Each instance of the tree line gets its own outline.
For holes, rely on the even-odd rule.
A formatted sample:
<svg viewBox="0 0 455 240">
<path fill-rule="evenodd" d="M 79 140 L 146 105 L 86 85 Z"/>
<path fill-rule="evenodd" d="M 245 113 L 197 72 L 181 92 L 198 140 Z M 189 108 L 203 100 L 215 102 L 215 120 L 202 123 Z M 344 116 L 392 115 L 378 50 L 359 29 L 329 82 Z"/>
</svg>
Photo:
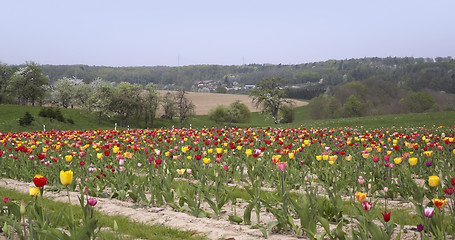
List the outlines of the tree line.
<svg viewBox="0 0 455 240">
<path fill-rule="evenodd" d="M 199 65 L 172 67 L 164 66 L 138 67 L 113 67 L 78 65 L 41 65 L 44 75 L 49 78 L 51 84 L 64 77 L 75 77 L 79 79 L 83 79 L 86 84 L 100 77 L 106 81 L 115 83 L 126 82 L 144 85 L 151 83 L 155 84 L 158 89 L 167 89 L 171 90 L 183 88 L 189 90 L 195 81 L 208 80 L 216 80 L 220 86 L 231 87 L 235 84 L 258 84 L 263 78 L 279 77 L 285 85 L 311 89 L 316 89 L 339 85 L 352 81 L 364 81 L 373 77 L 379 77 L 386 82 L 393 82 L 413 91 L 421 91 L 425 89 L 455 93 L 455 62 L 452 57 L 422 58 L 406 57 L 402 58 L 392 57 L 383 58 L 374 57 L 368 58 L 337 60 L 331 60 L 301 64 L 288 65 L 280 64 L 255 64 L 226 66 L 216 65 Z M 300 98 L 311 99 L 303 92 Z"/>
</svg>

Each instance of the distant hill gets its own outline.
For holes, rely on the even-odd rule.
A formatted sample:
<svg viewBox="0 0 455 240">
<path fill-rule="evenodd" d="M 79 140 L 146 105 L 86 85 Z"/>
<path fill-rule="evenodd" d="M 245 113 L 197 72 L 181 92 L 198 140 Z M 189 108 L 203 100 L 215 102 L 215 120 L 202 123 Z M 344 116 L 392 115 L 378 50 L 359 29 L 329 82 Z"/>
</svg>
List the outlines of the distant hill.
<svg viewBox="0 0 455 240">
<path fill-rule="evenodd" d="M 157 85 L 159 89 L 167 89 L 172 90 L 178 87 L 183 87 L 190 91 L 197 81 L 214 80 L 218 86 L 233 87 L 237 84 L 241 86 L 255 84 L 265 77 L 277 76 L 281 78 L 286 85 L 296 88 L 315 89 L 322 91 L 328 86 L 335 86 L 353 81 L 365 81 L 373 78 L 392 83 L 399 87 L 415 91 L 420 91 L 428 89 L 450 93 L 455 93 L 455 62 L 452 57 L 424 58 L 407 57 L 403 58 L 392 57 L 382 58 L 369 58 L 337 60 L 332 60 L 294 65 L 252 64 L 240 66 L 198 65 L 175 67 L 160 66 L 146 67 L 113 67 L 78 65 L 41 65 L 44 75 L 48 76 L 51 83 L 63 77 L 76 77 L 82 79 L 86 82 L 90 82 L 99 77 L 107 81 L 118 83 L 122 81 L 141 84 L 153 83 Z"/>
</svg>

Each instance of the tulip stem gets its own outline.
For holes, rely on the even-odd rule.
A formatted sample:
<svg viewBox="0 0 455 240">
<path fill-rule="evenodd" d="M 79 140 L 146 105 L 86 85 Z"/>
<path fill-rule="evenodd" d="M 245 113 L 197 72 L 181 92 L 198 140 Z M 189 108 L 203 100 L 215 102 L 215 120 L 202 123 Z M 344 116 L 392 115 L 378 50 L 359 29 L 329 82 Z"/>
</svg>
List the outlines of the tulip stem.
<svg viewBox="0 0 455 240">
<path fill-rule="evenodd" d="M 72 225 L 73 227 L 74 218 L 72 209 L 72 205 L 69 193 L 69 187 L 68 185 L 66 186 L 68 199 L 69 203 L 69 207 L 71 220 L 73 222 L 69 223 L 70 228 Z"/>
<path fill-rule="evenodd" d="M 71 205 L 71 198 L 70 200 L 69 189 L 67 185 L 66 189 L 67 191 L 67 196 L 69 201 L 70 207 Z"/>
</svg>

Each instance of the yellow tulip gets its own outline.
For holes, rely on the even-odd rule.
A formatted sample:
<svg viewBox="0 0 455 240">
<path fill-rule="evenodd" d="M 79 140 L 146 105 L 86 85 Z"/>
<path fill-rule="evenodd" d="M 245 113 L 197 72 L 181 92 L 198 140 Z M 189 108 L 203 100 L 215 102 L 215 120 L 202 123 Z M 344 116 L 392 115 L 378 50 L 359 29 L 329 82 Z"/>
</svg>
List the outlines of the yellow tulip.
<svg viewBox="0 0 455 240">
<path fill-rule="evenodd" d="M 125 152 L 124 155 L 125 158 L 132 158 L 134 154 L 129 152 Z"/>
<path fill-rule="evenodd" d="M 316 158 L 317 161 L 321 161 L 322 159 L 322 155 L 317 155 Z"/>
<path fill-rule="evenodd" d="M 330 160 L 328 161 L 330 165 L 333 165 L 335 161 Z"/>
<path fill-rule="evenodd" d="M 438 185 L 439 181 L 439 177 L 434 175 L 435 176 L 429 176 L 429 180 L 428 182 L 429 186 L 434 187 L 436 187 Z"/>
<path fill-rule="evenodd" d="M 119 147 L 116 146 L 112 148 L 113 152 L 116 153 L 119 151 Z"/>
<path fill-rule="evenodd" d="M 97 158 L 100 159 L 102 158 L 103 154 L 104 153 L 97 153 Z"/>
<path fill-rule="evenodd" d="M 353 157 L 350 155 L 349 155 L 345 157 L 346 161 L 351 161 Z"/>
<path fill-rule="evenodd" d="M 60 180 L 62 184 L 63 185 L 68 185 L 72 184 L 73 176 L 73 172 L 70 170 L 66 171 L 61 171 L 60 174 Z"/>
<path fill-rule="evenodd" d="M 65 159 L 67 162 L 71 162 L 71 161 L 73 157 L 72 155 L 67 155 L 66 154 Z"/>
<path fill-rule="evenodd" d="M 362 202 L 366 200 L 367 193 L 357 192 L 355 195 L 355 196 L 357 200 L 357 201 Z"/>
<path fill-rule="evenodd" d="M 409 163 L 411 166 L 415 166 L 417 163 L 417 158 L 413 157 L 414 158 L 409 158 Z"/>
<path fill-rule="evenodd" d="M 322 155 L 323 160 L 328 160 L 328 155 Z"/>
<path fill-rule="evenodd" d="M 206 151 L 210 154 L 213 153 L 213 149 L 209 149 Z"/>
<path fill-rule="evenodd" d="M 294 153 L 290 152 L 288 155 L 290 159 L 293 159 L 294 157 Z"/>
<path fill-rule="evenodd" d="M 396 157 L 398 158 L 394 158 L 395 165 L 396 164 L 401 164 L 402 162 L 402 157 Z"/>
<path fill-rule="evenodd" d="M 183 175 L 185 173 L 186 169 L 177 169 L 177 172 L 179 175 Z"/>
<path fill-rule="evenodd" d="M 242 148 L 242 146 L 237 146 L 238 147 L 236 147 L 238 151 L 239 149 L 239 152 Z"/>
<path fill-rule="evenodd" d="M 33 197 L 37 196 L 40 191 L 40 189 L 38 188 L 30 188 L 29 193 L 29 195 Z"/>
<path fill-rule="evenodd" d="M 245 154 L 248 156 L 252 155 L 252 150 L 250 149 L 246 149 Z"/>
<path fill-rule="evenodd" d="M 222 153 L 222 150 L 224 149 L 220 148 L 216 148 L 216 153 L 218 154 Z"/>
<path fill-rule="evenodd" d="M 204 165 L 205 164 L 209 164 L 210 162 L 210 158 L 203 158 Z"/>
<path fill-rule="evenodd" d="M 433 151 L 424 151 L 424 155 L 428 157 L 431 157 L 433 153 Z"/>
<path fill-rule="evenodd" d="M 337 155 L 333 155 L 329 157 L 329 160 L 334 162 L 335 161 L 336 161 L 338 156 Z"/>
</svg>

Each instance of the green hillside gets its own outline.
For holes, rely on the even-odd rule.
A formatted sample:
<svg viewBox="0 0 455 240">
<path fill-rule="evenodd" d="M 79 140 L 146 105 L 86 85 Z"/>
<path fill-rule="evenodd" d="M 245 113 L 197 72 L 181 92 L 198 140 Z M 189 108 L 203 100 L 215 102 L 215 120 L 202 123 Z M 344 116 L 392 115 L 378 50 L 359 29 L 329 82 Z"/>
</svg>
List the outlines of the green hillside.
<svg viewBox="0 0 455 240">
<path fill-rule="evenodd" d="M 295 109 L 295 121 L 289 124 L 275 125 L 271 119 L 259 113 L 252 113 L 252 118 L 250 123 L 232 125 L 232 127 L 274 127 L 295 128 L 302 127 L 309 128 L 313 127 L 332 128 L 348 126 L 354 127 L 358 127 L 362 126 L 370 128 L 395 127 L 440 126 L 455 126 L 455 111 L 434 112 L 409 114 L 391 115 L 373 116 L 353 118 L 349 118 L 318 120 L 310 120 L 308 107 L 300 107 Z M 43 125 L 46 125 L 46 130 L 63 130 L 114 129 L 115 120 L 108 120 L 104 119 L 98 125 L 96 116 L 84 110 L 78 109 L 60 109 L 65 119 L 73 119 L 74 124 L 67 123 L 63 123 L 38 116 L 41 107 L 9 105 L 0 105 L 0 132 L 6 132 L 43 131 Z M 191 122 L 191 127 L 195 128 L 210 127 L 222 128 L 228 124 L 217 124 L 213 121 L 209 120 L 207 115 L 200 116 L 195 116 L 192 120 L 185 123 L 184 127 L 189 128 Z M 177 118 L 172 121 L 161 119 L 155 119 L 154 125 L 158 128 L 179 126 Z M 24 127 L 19 125 L 18 119 L 24 115 L 27 110 L 35 119 L 32 125 Z M 143 128 L 144 124 L 143 121 L 139 121 L 139 127 L 135 123 L 138 121 L 132 121 L 129 128 Z M 120 128 L 119 125 L 118 129 L 126 129 L 127 127 Z"/>
</svg>

